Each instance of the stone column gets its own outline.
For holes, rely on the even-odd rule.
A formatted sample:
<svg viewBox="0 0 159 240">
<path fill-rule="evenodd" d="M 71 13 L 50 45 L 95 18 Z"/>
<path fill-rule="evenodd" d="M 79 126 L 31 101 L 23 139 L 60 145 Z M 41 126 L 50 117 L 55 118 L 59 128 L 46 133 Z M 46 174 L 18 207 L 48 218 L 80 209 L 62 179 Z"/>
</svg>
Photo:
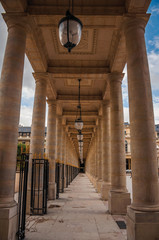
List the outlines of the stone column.
<svg viewBox="0 0 159 240">
<path fill-rule="evenodd" d="M 98 126 L 98 140 L 97 144 L 98 148 L 98 176 L 97 187 L 97 191 L 100 192 L 101 192 L 102 178 L 102 143 L 103 145 L 102 140 L 102 120 L 100 116 L 98 120 L 99 121 Z"/>
<path fill-rule="evenodd" d="M 95 188 L 96 188 L 96 184 L 97 172 L 97 157 L 96 144 L 96 136 L 97 136 L 95 131 L 94 144 L 94 182 L 93 183 Z"/>
<path fill-rule="evenodd" d="M 63 193 L 64 191 L 64 184 L 65 186 L 64 182 L 65 176 L 64 177 L 65 172 L 64 167 L 65 169 L 64 163 L 65 165 L 65 158 L 64 160 L 65 156 L 65 133 L 64 126 L 61 126 L 62 130 L 62 136 L 61 141 L 62 139 L 61 146 L 61 163 L 62 161 L 61 165 L 62 163 L 61 168 L 61 177 L 62 175 L 61 179 L 62 183 L 61 181 L 61 187 Z"/>
<path fill-rule="evenodd" d="M 31 131 L 30 150 L 29 168 L 28 181 L 27 202 L 27 213 L 30 213 L 30 208 L 31 192 L 31 188 L 32 168 L 32 160 L 33 158 L 38 159 L 42 159 L 44 154 L 44 150 L 45 132 L 45 121 L 46 101 L 46 87 L 47 83 L 46 74 L 44 73 L 34 73 L 34 76 L 36 84 L 34 100 L 33 112 L 32 121 Z M 41 187 L 42 180 L 42 176 L 40 185 Z M 42 199 L 40 202 L 41 206 L 42 204 Z M 36 205 L 36 199 L 34 202 L 35 202 Z"/>
<path fill-rule="evenodd" d="M 96 156 L 96 160 L 95 165 L 96 163 L 95 176 L 95 188 L 97 189 L 98 174 L 98 128 L 96 129 L 95 142 L 95 146 Z"/>
<path fill-rule="evenodd" d="M 102 166 L 102 180 L 103 180 L 101 188 L 101 196 L 103 200 L 108 200 L 108 195 L 110 188 L 110 166 L 111 162 L 110 145 L 110 105 L 109 101 L 104 101 L 103 104 L 103 116 L 102 120 L 103 134 L 103 145 L 102 152 L 103 156 L 102 161 L 103 159 Z"/>
<path fill-rule="evenodd" d="M 43 158 L 44 152 L 45 129 L 45 122 L 46 102 L 46 93 L 47 79 L 47 75 L 44 73 L 33 73 L 34 76 L 36 84 L 34 100 L 33 113 L 32 119 L 31 134 L 30 146 L 31 160 L 36 154 L 36 158 L 40 157 Z"/>
<path fill-rule="evenodd" d="M 111 125 L 111 190 L 109 194 L 108 205 L 109 212 L 112 214 L 126 214 L 127 209 L 127 205 L 131 204 L 130 195 L 127 191 L 126 186 L 126 174 L 125 151 L 125 146 L 124 131 L 123 110 L 122 93 L 121 86 L 123 75 L 124 74 L 118 73 L 112 73 L 109 75 L 110 93 L 110 97 L 111 117 L 111 121 L 110 119 Z"/>
<path fill-rule="evenodd" d="M 25 18 L 13 17 L 9 17 L 6 13 L 3 16 L 8 26 L 8 36 L 4 58 L 3 63 L 1 76 L 0 83 L 0 239 L 16 239 L 17 223 L 17 205 L 14 199 L 15 178 L 16 170 L 17 149 L 18 133 L 18 128 L 20 113 L 21 96 L 24 62 L 24 58 L 26 42 L 26 27 Z"/>
<path fill-rule="evenodd" d="M 133 201 L 130 207 L 128 207 L 127 220 L 128 240 L 137 240 L 142 239 L 147 240 L 149 239 L 154 240 L 159 237 L 159 205 L 158 182 L 157 164 L 156 143 L 154 123 L 154 117 L 152 99 L 149 70 L 144 35 L 146 23 L 144 19 L 140 18 L 135 18 L 130 16 L 125 18 L 124 30 L 125 34 L 127 59 L 128 79 L 129 102 L 130 114 L 131 146 L 132 172 Z"/>
<path fill-rule="evenodd" d="M 61 193 L 62 187 L 62 116 L 57 116 L 57 142 L 56 149 L 57 153 L 56 156 L 56 163 L 57 161 L 60 165 L 59 164 L 60 171 L 59 169 L 60 174 L 59 179 L 59 188 Z"/>
<path fill-rule="evenodd" d="M 49 179 L 48 194 L 48 198 L 49 200 L 53 200 L 56 199 L 55 173 L 55 163 L 56 145 L 56 101 L 50 100 L 48 100 L 48 115 L 47 130 L 46 149 L 46 153 L 48 157 L 49 161 Z"/>
<path fill-rule="evenodd" d="M 66 136 L 65 127 L 64 130 L 64 188 L 66 188 L 66 183 L 67 171 L 66 167 L 67 163 L 67 159 L 66 146 Z"/>
</svg>

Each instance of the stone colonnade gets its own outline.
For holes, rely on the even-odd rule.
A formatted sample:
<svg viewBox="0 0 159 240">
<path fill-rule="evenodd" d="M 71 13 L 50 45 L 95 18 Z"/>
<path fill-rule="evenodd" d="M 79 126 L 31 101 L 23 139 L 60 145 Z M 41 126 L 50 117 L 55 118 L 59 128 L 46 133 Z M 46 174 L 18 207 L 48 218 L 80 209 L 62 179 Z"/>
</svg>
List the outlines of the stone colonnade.
<svg viewBox="0 0 159 240">
<path fill-rule="evenodd" d="M 123 214 L 127 212 L 127 222 L 128 240 L 137 240 L 141 239 L 148 240 L 155 240 L 159 235 L 159 205 L 158 182 L 156 148 L 154 121 L 150 80 L 144 34 L 145 27 L 146 23 L 144 18 L 132 17 L 125 17 L 123 28 L 125 37 L 127 58 L 129 102 L 130 108 L 131 146 L 132 152 L 132 173 L 133 195 L 133 203 L 130 202 L 130 196 L 126 188 L 124 144 L 123 117 L 122 95 L 121 91 L 122 73 L 113 72 L 109 74 L 110 98 L 110 102 L 103 102 L 103 115 L 99 117 L 96 131 L 91 143 L 86 162 L 86 170 L 87 174 L 97 189 L 101 194 L 103 199 L 108 199 L 109 211 L 112 214 Z M 21 95 L 27 27 L 25 16 L 20 18 L 11 16 L 5 14 L 4 17 L 8 27 L 8 36 L 2 70 L 0 85 L 0 197 L 0 235 L 2 239 L 9 239 L 13 240 L 16 238 L 17 224 L 17 205 L 14 199 L 14 190 L 15 180 L 18 127 L 20 112 Z M 56 102 L 48 100 L 48 115 L 47 153 L 50 164 L 49 195 L 49 199 L 55 199 L 56 192 L 55 175 L 55 163 L 78 167 L 78 157 L 69 138 L 62 125 L 62 118 L 56 114 Z M 31 177 L 31 159 L 36 156 L 43 158 L 44 151 L 45 129 L 46 91 L 47 80 L 46 79 L 46 73 L 35 73 L 36 85 L 31 133 L 30 160 L 30 167 L 28 183 L 28 210 L 29 208 Z M 72 169 L 68 168 L 69 175 L 72 179 Z"/>
<path fill-rule="evenodd" d="M 14 240 L 16 239 L 17 225 L 17 215 L 18 211 L 16 202 L 14 199 L 15 179 L 16 169 L 17 151 L 18 129 L 20 114 L 20 110 L 22 87 L 24 60 L 27 33 L 28 29 L 26 16 L 21 16 L 21 17 L 4 14 L 4 18 L 8 26 L 8 36 L 1 75 L 0 84 L 0 239 L 9 239 Z M 30 153 L 29 169 L 27 199 L 27 212 L 30 208 L 31 182 L 31 161 L 33 157 L 42 158 L 44 157 L 45 125 L 46 97 L 46 85 L 47 87 L 46 73 L 34 73 L 36 84 L 31 133 Z M 48 101 L 48 120 L 47 149 L 47 155 L 50 163 L 49 194 L 49 199 L 55 199 L 55 165 L 57 149 L 56 142 L 57 137 L 56 130 L 56 102 L 52 101 Z M 64 135 L 62 147 L 63 154 L 60 158 L 63 162 L 70 166 L 79 167 L 78 157 L 67 136 L 66 130 L 64 131 Z"/>
<path fill-rule="evenodd" d="M 90 150 L 86 160 L 86 171 L 88 176 L 104 200 L 108 199 L 109 212 L 112 214 L 123 214 L 127 213 L 127 232 L 128 240 L 138 240 L 143 239 L 148 240 L 150 239 L 155 240 L 159 235 L 159 193 L 157 160 L 154 117 L 150 79 L 144 35 L 146 23 L 145 19 L 133 16 L 129 16 L 124 19 L 123 29 L 125 37 L 126 45 L 128 80 L 129 106 L 130 116 L 131 144 L 132 174 L 133 201 L 130 200 L 130 195 L 127 191 L 126 186 L 126 169 L 125 164 L 124 141 L 123 108 L 121 86 L 123 74 L 115 72 L 109 74 L 110 98 L 110 103 L 103 104 L 104 109 L 102 119 L 103 123 L 102 144 L 103 142 L 102 150 L 98 144 L 98 152 L 102 151 L 101 163 L 98 155 L 93 155 L 95 143 L 91 143 Z M 99 166 L 99 161 L 102 169 L 102 183 L 100 190 L 98 186 L 99 176 L 94 174 L 90 166 L 90 161 Z M 94 139 L 98 139 L 99 131 L 99 125 Z M 107 186 L 105 189 L 105 182 Z"/>
</svg>

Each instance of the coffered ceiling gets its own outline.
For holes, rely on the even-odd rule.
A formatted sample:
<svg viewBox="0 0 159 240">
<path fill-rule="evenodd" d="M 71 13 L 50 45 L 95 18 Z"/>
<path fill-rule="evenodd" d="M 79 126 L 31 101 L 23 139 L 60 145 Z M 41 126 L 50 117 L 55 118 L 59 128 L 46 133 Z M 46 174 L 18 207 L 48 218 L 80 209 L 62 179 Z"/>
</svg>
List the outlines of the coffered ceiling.
<svg viewBox="0 0 159 240">
<path fill-rule="evenodd" d="M 95 131 L 98 123 L 97 119 L 101 111 L 101 104 L 103 100 L 109 100 L 109 93 L 108 74 L 112 72 L 122 72 L 126 62 L 126 57 L 125 42 L 122 29 L 123 18 L 127 14 L 138 14 L 144 17 L 151 0 L 74 0 L 74 15 L 80 19 L 83 23 L 82 38 L 80 44 L 69 53 L 59 42 L 58 29 L 59 20 L 64 16 L 69 4 L 69 0 L 5 0 L 1 0 L 2 4 L 7 13 L 14 14 L 26 15 L 30 29 L 27 38 L 26 53 L 35 73 L 41 74 L 45 75 L 48 84 L 47 89 L 47 99 L 57 100 L 58 106 L 63 117 L 68 133 L 78 153 L 77 136 L 77 132 L 74 127 L 74 123 L 76 116 L 76 108 L 78 100 L 78 78 L 82 78 L 81 86 L 82 117 L 84 121 L 84 127 L 83 131 L 84 137 L 84 158 L 86 158 L 88 151 L 90 142 Z"/>
</svg>

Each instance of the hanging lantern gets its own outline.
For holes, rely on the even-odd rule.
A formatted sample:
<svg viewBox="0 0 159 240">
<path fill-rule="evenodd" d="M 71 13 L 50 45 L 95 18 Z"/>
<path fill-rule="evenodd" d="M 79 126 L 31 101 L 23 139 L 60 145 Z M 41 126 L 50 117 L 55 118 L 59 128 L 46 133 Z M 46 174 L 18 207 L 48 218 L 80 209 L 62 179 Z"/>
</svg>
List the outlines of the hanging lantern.
<svg viewBox="0 0 159 240">
<path fill-rule="evenodd" d="M 71 49 L 78 45 L 81 39 L 82 32 L 82 28 L 83 26 L 81 21 L 70 13 L 69 9 L 66 13 L 66 17 L 62 18 L 59 23 L 59 38 L 61 43 L 64 47 L 68 49 L 68 52 L 71 52 Z"/>
<path fill-rule="evenodd" d="M 83 135 L 80 130 L 79 133 L 77 136 L 78 141 L 84 140 L 83 139 Z"/>
<path fill-rule="evenodd" d="M 82 114 L 81 111 L 80 96 L 80 83 L 81 79 L 78 79 L 79 83 L 79 94 L 78 98 L 80 98 L 78 100 L 77 113 L 78 118 L 75 120 L 75 127 L 80 133 L 83 128 Z"/>
<path fill-rule="evenodd" d="M 78 130 L 82 130 L 83 128 L 83 123 L 82 119 L 76 119 L 75 122 L 75 128 Z"/>
<path fill-rule="evenodd" d="M 78 141 L 79 146 L 83 147 L 83 141 Z"/>
</svg>

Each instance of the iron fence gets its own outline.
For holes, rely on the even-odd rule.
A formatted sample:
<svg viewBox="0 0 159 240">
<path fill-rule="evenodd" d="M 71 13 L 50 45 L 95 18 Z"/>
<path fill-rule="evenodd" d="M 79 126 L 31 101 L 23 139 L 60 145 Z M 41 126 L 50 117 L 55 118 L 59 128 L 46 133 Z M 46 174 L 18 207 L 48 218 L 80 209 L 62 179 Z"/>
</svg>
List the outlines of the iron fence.
<svg viewBox="0 0 159 240">
<path fill-rule="evenodd" d="M 29 158 L 29 154 L 22 154 L 21 156 L 21 160 L 17 160 L 17 166 L 16 173 L 19 174 L 19 183 L 18 200 L 18 231 L 16 235 L 18 240 L 21 240 L 25 238 L 25 230 L 26 212 L 26 207 L 27 189 L 28 174 Z"/>
<path fill-rule="evenodd" d="M 47 213 L 47 208 L 48 190 L 49 172 L 49 163 L 47 159 L 32 159 L 32 172 L 31 191 L 31 204 L 30 211 L 32 215 L 42 215 Z"/>
</svg>

